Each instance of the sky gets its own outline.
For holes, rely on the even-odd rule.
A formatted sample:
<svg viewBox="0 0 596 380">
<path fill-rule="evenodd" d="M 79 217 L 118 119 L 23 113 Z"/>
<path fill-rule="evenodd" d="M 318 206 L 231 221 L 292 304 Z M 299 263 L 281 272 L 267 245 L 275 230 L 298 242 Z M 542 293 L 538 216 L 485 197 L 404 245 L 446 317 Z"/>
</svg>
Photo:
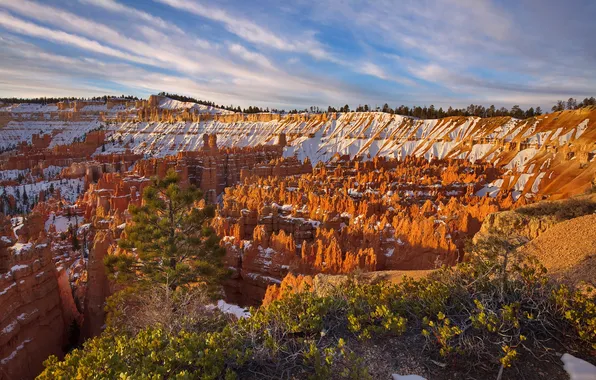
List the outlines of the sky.
<svg viewBox="0 0 596 380">
<path fill-rule="evenodd" d="M 109 94 L 128 94 L 143 97 L 163 91 L 186 95 L 227 105 L 296 108 L 368 104 L 372 106 L 425 105 L 462 107 L 472 103 L 510 107 L 515 104 L 550 109 L 557 99 L 596 97 L 596 53 L 595 32 L 596 0 L 315 0 L 217 0 L 0 0 L 0 97 L 76 96 L 88 97 Z"/>
</svg>

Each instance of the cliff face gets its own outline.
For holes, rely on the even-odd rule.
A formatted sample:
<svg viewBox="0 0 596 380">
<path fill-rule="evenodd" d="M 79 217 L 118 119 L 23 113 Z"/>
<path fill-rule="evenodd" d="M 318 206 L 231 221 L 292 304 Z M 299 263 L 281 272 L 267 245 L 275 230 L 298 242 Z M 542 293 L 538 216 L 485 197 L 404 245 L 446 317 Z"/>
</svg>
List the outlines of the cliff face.
<svg viewBox="0 0 596 380">
<path fill-rule="evenodd" d="M 110 289 L 103 260 L 105 256 L 114 242 L 110 231 L 99 231 L 95 236 L 94 242 L 90 252 L 87 266 L 88 280 L 88 285 L 85 300 L 83 325 L 80 336 L 84 339 L 96 336 L 100 334 L 105 320 L 105 300 L 110 294 Z"/>
<path fill-rule="evenodd" d="M 63 346 L 66 342 L 66 326 L 69 322 L 63 313 L 56 271 L 47 240 L 43 236 L 36 241 L 14 243 L 14 239 L 9 235 L 3 235 L 0 242 L 0 302 L 2 309 L 0 319 L 0 378 L 7 379 L 34 378 L 42 369 L 42 363 L 50 354 L 63 355 Z"/>
</svg>

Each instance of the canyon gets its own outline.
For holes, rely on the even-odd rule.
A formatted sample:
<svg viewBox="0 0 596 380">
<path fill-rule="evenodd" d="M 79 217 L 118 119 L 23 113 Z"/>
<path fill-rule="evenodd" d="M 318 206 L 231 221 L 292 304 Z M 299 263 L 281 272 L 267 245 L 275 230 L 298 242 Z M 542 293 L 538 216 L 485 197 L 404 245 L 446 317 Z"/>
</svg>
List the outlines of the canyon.
<svg viewBox="0 0 596 380">
<path fill-rule="evenodd" d="M 103 330 L 105 300 L 115 289 L 105 273 L 103 257 L 118 253 L 117 242 L 130 220 L 129 205 L 140 205 L 142 192 L 154 176 L 162 177 L 172 168 L 179 174 L 182 186 L 196 185 L 217 209 L 212 224 L 226 250 L 225 261 L 231 275 L 225 285 L 226 301 L 240 305 L 256 305 L 274 298 L 279 289 L 315 276 L 370 272 L 423 273 L 464 260 L 463 247 L 478 231 L 508 227 L 506 213 L 541 200 L 560 200 L 579 195 L 596 186 L 596 107 L 590 107 L 552 113 L 527 119 L 462 117 L 426 120 L 379 112 L 300 114 L 242 114 L 154 95 L 145 100 L 70 101 L 53 104 L 0 104 L 0 309 L 0 379 L 34 378 L 41 370 L 43 360 L 52 354 L 60 355 Z M 536 238 L 551 226 L 528 223 L 528 239 Z"/>
</svg>

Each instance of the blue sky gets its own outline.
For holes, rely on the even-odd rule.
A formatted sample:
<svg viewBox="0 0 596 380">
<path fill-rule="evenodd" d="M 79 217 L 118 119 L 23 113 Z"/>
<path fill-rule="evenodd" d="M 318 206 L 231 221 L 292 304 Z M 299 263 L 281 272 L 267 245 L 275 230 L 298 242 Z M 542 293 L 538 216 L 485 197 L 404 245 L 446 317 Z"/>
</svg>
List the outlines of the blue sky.
<svg viewBox="0 0 596 380">
<path fill-rule="evenodd" d="M 558 99 L 582 98 L 596 95 L 596 46 L 594 42 L 596 1 L 586 0 L 392 0 L 299 0 L 284 2 L 269 0 L 252 1 L 244 0 L 0 0 L 0 97 L 67 96 L 91 96 L 107 94 L 131 94 L 143 97 L 161 91 L 174 92 L 229 105 L 254 105 L 286 108 L 348 104 L 353 107 L 363 104 L 462 106 L 472 103 L 510 107 L 515 104 L 548 108 Z"/>
</svg>

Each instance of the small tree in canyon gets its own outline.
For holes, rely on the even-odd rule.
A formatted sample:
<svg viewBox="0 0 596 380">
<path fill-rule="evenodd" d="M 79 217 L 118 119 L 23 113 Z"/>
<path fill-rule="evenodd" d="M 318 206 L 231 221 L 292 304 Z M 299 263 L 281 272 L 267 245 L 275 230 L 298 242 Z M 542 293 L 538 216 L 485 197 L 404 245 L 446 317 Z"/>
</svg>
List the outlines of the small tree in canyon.
<svg viewBox="0 0 596 380">
<path fill-rule="evenodd" d="M 143 191 L 143 205 L 139 207 L 131 206 L 132 222 L 128 224 L 118 245 L 131 254 L 111 255 L 106 256 L 105 265 L 117 281 L 129 284 L 133 283 L 148 284 L 161 284 L 174 292 L 177 288 L 193 284 L 205 285 L 209 290 L 214 290 L 225 273 L 222 262 L 225 250 L 218 245 L 218 239 L 208 222 L 215 214 L 212 206 L 196 207 L 203 195 L 194 185 L 184 189 L 179 186 L 179 176 L 172 170 L 162 179 L 154 179 L 152 184 Z"/>
</svg>

